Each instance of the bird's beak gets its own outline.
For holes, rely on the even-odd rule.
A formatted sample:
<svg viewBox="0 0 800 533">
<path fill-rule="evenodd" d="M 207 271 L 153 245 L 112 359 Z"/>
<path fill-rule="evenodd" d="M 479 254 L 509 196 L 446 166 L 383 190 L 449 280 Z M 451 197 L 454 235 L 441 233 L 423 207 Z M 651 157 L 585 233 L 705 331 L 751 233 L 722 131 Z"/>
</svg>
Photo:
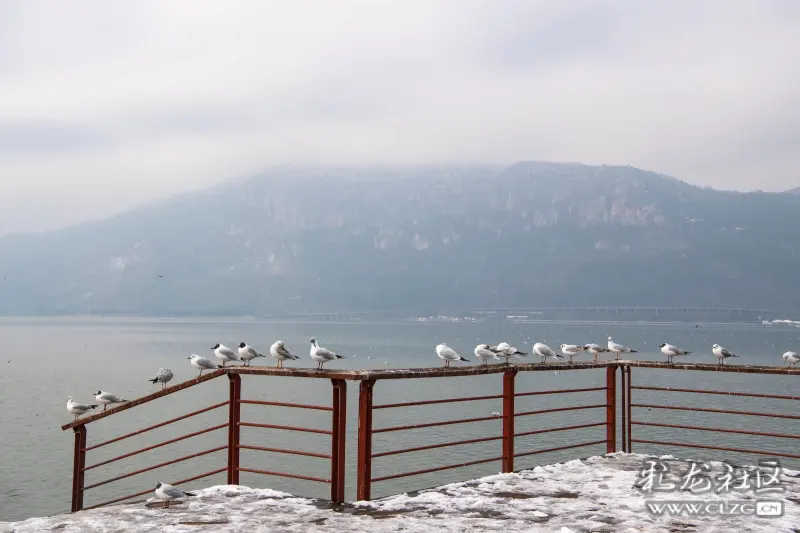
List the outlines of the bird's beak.
<svg viewBox="0 0 800 533">
<path fill-rule="evenodd" d="M 186 359 L 191 359 L 191 357 L 187 357 Z"/>
</svg>

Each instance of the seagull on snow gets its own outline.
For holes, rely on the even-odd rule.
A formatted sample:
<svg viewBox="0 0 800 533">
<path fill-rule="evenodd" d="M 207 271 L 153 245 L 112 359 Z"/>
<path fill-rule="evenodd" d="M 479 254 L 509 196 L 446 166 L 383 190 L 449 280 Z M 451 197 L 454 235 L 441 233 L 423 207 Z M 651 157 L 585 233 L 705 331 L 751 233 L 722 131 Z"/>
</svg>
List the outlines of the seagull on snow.
<svg viewBox="0 0 800 533">
<path fill-rule="evenodd" d="M 712 352 L 718 359 L 718 365 L 724 365 L 724 360 L 731 357 L 738 357 L 737 355 L 731 352 L 718 344 L 714 344 L 712 347 Z"/>
<path fill-rule="evenodd" d="M 444 360 L 444 367 L 449 367 L 451 361 L 461 361 L 468 362 L 469 360 L 464 358 L 455 351 L 455 350 L 443 343 L 436 346 L 435 350 L 437 355 L 440 359 Z"/>
<path fill-rule="evenodd" d="M 310 340 L 311 346 L 310 351 L 310 355 L 312 359 L 318 362 L 318 370 L 321 370 L 324 363 L 330 361 L 337 359 L 343 359 L 344 357 L 319 346 L 315 338 L 311 336 Z"/>
<path fill-rule="evenodd" d="M 169 508 L 170 501 L 173 500 L 197 495 L 196 493 L 186 492 L 166 483 L 158 482 L 155 489 L 155 496 L 160 500 L 165 500 L 166 504 L 165 507 Z"/>
</svg>

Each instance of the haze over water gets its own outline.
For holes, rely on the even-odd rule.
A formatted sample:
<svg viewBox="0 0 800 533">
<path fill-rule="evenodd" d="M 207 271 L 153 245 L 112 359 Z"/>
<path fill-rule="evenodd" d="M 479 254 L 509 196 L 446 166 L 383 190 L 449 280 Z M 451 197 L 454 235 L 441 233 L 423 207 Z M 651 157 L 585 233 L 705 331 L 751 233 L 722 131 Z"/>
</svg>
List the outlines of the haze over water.
<svg viewBox="0 0 800 533">
<path fill-rule="evenodd" d="M 212 358 L 210 347 L 219 341 L 232 348 L 243 340 L 265 353 L 273 341 L 283 339 L 289 349 L 303 358 L 288 365 L 313 367 L 308 354 L 308 338 L 315 335 L 321 345 L 348 357 L 325 366 L 344 369 L 442 366 L 432 350 L 438 342 L 446 342 L 475 364 L 472 350 L 477 343 L 507 341 L 529 353 L 533 342 L 546 342 L 555 349 L 562 343 L 605 343 L 606 336 L 639 350 L 636 359 L 664 360 L 657 347 L 664 341 L 694 352 L 686 361 L 712 363 L 711 345 L 716 342 L 740 354 L 739 364 L 782 365 L 781 353 L 800 348 L 800 328 L 738 324 L 734 325 L 592 324 L 487 322 L 465 323 L 430 322 L 336 323 L 71 318 L 67 319 L 0 319 L 0 336 L 4 348 L 0 365 L 0 403 L 4 424 L 0 438 L 0 521 L 58 513 L 69 508 L 72 468 L 73 434 L 59 429 L 72 418 L 64 409 L 67 395 L 89 404 L 99 388 L 133 400 L 158 389 L 147 382 L 160 366 L 174 368 L 176 376 L 171 385 L 198 375 L 185 358 L 193 353 Z M 88 426 L 88 445 L 227 400 L 227 379 L 220 378 Z M 796 377 L 633 369 L 635 384 L 797 395 Z M 381 382 L 375 386 L 375 404 L 459 396 L 501 394 L 500 374 L 480 377 Z M 499 440 L 480 444 L 377 458 L 372 469 L 375 477 L 501 455 Z M 225 465 L 225 450 L 86 491 L 86 506 L 154 486 L 157 480 L 174 481 Z M 331 389 L 329 380 L 243 376 L 243 398 L 330 405 Z M 221 429 L 87 472 L 87 485 L 131 471 L 225 444 L 227 433 Z M 374 435 L 374 452 L 500 434 L 500 420 Z M 501 410 L 499 400 L 375 411 L 375 428 L 490 415 Z M 219 409 L 87 454 L 87 465 L 226 421 L 226 409 Z M 786 422 L 730 416 L 702 418 L 696 412 L 634 412 L 634 419 L 745 429 L 786 433 Z M 786 440 L 694 432 L 679 434 L 656 428 L 637 427 L 634 435 L 661 441 L 677 435 L 681 441 L 777 451 L 790 449 Z M 795 406 L 786 401 L 661 394 L 646 395 L 647 402 L 771 412 L 795 413 Z M 329 478 L 329 465 L 325 460 L 242 450 L 242 466 Z M 601 369 L 569 372 L 520 373 L 516 391 L 603 386 L 606 374 Z M 374 484 L 373 497 L 499 472 L 499 462 Z M 242 428 L 242 443 L 329 453 L 328 436 Z M 329 429 L 329 413 L 244 405 L 241 420 Z M 517 441 L 517 452 L 604 439 L 603 426 L 584 430 L 539 435 Z M 600 409 L 519 418 L 517 432 L 604 420 Z M 605 402 L 603 392 L 519 398 L 516 411 Z M 326 498 L 327 486 L 298 480 L 242 474 L 241 483 Z M 348 499 L 354 499 L 357 383 L 348 382 Z M 606 452 L 604 445 L 593 446 L 517 459 L 516 469 Z M 634 444 L 634 451 L 669 453 L 679 456 L 726 458 L 754 463 L 754 457 Z M 225 483 L 223 474 L 189 484 L 191 488 Z M 636 401 L 644 401 L 647 391 L 636 391 Z M 800 469 L 800 464 L 786 460 L 783 464 Z M 275 365 L 271 357 L 256 364 Z"/>
</svg>

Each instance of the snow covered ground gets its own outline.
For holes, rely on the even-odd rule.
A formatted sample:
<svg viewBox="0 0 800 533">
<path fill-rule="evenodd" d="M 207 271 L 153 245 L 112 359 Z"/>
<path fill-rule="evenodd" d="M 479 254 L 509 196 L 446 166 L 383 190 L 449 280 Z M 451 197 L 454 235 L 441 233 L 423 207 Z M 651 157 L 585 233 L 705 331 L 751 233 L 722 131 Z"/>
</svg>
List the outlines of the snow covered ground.
<svg viewBox="0 0 800 533">
<path fill-rule="evenodd" d="M 574 533 L 598 532 L 741 533 L 745 532 L 800 533 L 800 472 L 784 470 L 780 478 L 783 493 L 756 496 L 753 491 L 722 494 L 693 494 L 687 491 L 644 493 L 634 484 L 642 482 L 643 455 L 619 453 L 541 467 L 515 474 L 503 474 L 371 502 L 358 502 L 337 506 L 280 492 L 233 486 L 217 486 L 201 490 L 195 499 L 163 509 L 160 503 L 122 505 L 13 523 L 0 523 L 1 533 L 61 533 L 128 532 L 133 533 L 238 532 L 269 533 L 290 532 L 451 532 L 508 531 Z M 646 509 L 645 501 L 662 500 L 776 500 L 784 503 L 784 515 L 775 519 L 737 516 L 720 517 L 656 516 Z M 670 456 L 664 456 L 671 471 L 687 471 L 689 465 Z M 709 475 L 714 478 L 724 473 L 722 463 L 710 463 L 712 469 Z"/>
</svg>

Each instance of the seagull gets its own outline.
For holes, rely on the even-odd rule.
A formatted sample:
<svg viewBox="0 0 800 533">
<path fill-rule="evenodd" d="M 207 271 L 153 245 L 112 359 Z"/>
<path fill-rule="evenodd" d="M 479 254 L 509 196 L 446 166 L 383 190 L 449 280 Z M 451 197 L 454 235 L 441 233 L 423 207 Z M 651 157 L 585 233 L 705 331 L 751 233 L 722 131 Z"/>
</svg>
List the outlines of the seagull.
<svg viewBox="0 0 800 533">
<path fill-rule="evenodd" d="M 321 370 L 324 363 L 330 361 L 337 359 L 343 359 L 344 357 L 319 346 L 315 338 L 311 336 L 310 340 L 311 346 L 310 351 L 310 355 L 312 359 L 318 362 L 317 370 Z"/>
<path fill-rule="evenodd" d="M 222 366 L 224 367 L 226 362 L 230 361 L 241 360 L 240 356 L 236 353 L 230 349 L 223 345 L 217 343 L 212 349 L 216 357 L 222 360 Z"/>
<path fill-rule="evenodd" d="M 569 362 L 572 363 L 573 361 L 573 357 L 586 349 L 582 346 L 564 344 L 561 344 L 560 349 L 562 354 L 569 357 Z"/>
<path fill-rule="evenodd" d="M 73 401 L 71 397 L 68 397 L 67 400 L 66 407 L 69 413 L 75 415 L 74 420 L 77 420 L 80 415 L 84 414 L 89 411 L 94 409 L 98 406 L 97 404 L 91 405 L 83 404 Z"/>
<path fill-rule="evenodd" d="M 221 367 L 208 359 L 200 356 L 196 354 L 192 354 L 192 355 L 186 359 L 190 359 L 190 364 L 194 367 L 200 370 L 199 376 L 202 376 L 202 372 L 205 370 L 213 370 Z"/>
<path fill-rule="evenodd" d="M 171 500 L 187 497 L 196 496 L 196 493 L 186 492 L 166 483 L 158 482 L 155 489 L 156 498 L 167 501 L 165 507 L 168 508 Z"/>
<path fill-rule="evenodd" d="M 545 344 L 541 343 L 536 343 L 533 347 L 533 352 L 537 355 L 542 357 L 542 363 L 544 363 L 548 357 L 555 359 L 565 359 L 562 355 L 555 353 L 550 347 Z"/>
<path fill-rule="evenodd" d="M 464 358 L 455 351 L 455 350 L 443 343 L 436 346 L 435 351 L 439 358 L 445 361 L 444 367 L 449 367 L 451 361 L 463 361 L 468 362 L 469 360 Z"/>
<path fill-rule="evenodd" d="M 129 401 L 122 398 L 112 393 L 100 390 L 95 393 L 95 400 L 102 404 L 103 404 L 103 411 L 106 411 L 107 405 L 117 403 L 124 403 Z"/>
<path fill-rule="evenodd" d="M 738 357 L 737 355 L 731 352 L 725 348 L 715 343 L 712 347 L 712 352 L 718 359 L 718 365 L 724 365 L 724 359 L 732 357 Z"/>
<path fill-rule="evenodd" d="M 800 356 L 797 352 L 789 351 L 784 353 L 782 357 L 784 361 L 788 364 L 793 368 L 796 368 L 796 364 L 800 361 Z"/>
<path fill-rule="evenodd" d="M 664 343 L 659 346 L 661 348 L 661 352 L 668 357 L 668 363 L 674 363 L 673 358 L 676 356 L 682 356 L 691 354 L 693 352 L 687 352 L 680 349 L 675 346 L 665 343 Z"/>
<path fill-rule="evenodd" d="M 586 344 L 583 348 L 594 356 L 594 362 L 597 362 L 598 355 L 605 352 L 610 351 L 597 344 L 591 343 L 590 344 Z"/>
<path fill-rule="evenodd" d="M 173 370 L 170 368 L 160 368 L 157 373 L 155 378 L 149 380 L 152 384 L 161 383 L 162 386 L 162 390 L 164 390 L 168 382 L 171 381 L 174 376 Z"/>
<path fill-rule="evenodd" d="M 520 351 L 515 347 L 511 346 L 506 342 L 502 342 L 492 349 L 496 350 L 500 357 L 504 357 L 506 360 L 506 364 L 509 364 L 509 358 L 513 356 L 520 358 L 527 355 L 526 353 Z"/>
<path fill-rule="evenodd" d="M 620 353 L 637 353 L 637 351 L 625 346 L 619 344 L 614 342 L 611 336 L 608 336 L 608 342 L 607 351 L 610 352 L 615 353 L 615 359 L 620 360 Z"/>
<path fill-rule="evenodd" d="M 238 354 L 241 360 L 244 361 L 244 366 L 250 366 L 250 361 L 258 357 L 266 357 L 258 352 L 253 348 L 248 345 L 244 342 L 240 342 L 238 349 Z"/>
<path fill-rule="evenodd" d="M 300 357 L 290 353 L 285 347 L 284 341 L 279 340 L 272 344 L 270 348 L 270 355 L 277 360 L 277 367 L 282 368 L 283 366 L 283 361 L 288 360 L 293 360 L 300 359 Z"/>
<path fill-rule="evenodd" d="M 488 359 L 499 359 L 496 352 L 490 348 L 488 344 L 479 344 L 474 348 L 474 353 L 477 358 L 482 361 L 484 365 L 488 365 Z"/>
</svg>

